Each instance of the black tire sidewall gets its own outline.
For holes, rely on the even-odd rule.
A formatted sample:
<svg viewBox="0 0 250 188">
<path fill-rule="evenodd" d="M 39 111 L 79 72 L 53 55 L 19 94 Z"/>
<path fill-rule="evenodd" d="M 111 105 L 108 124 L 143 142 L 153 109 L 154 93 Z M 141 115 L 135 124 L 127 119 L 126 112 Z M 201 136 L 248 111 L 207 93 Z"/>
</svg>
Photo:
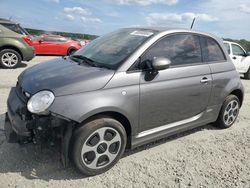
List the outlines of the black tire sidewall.
<svg viewBox="0 0 250 188">
<path fill-rule="evenodd" d="M 77 129 L 73 134 L 71 157 L 71 159 L 79 171 L 84 174 L 88 176 L 91 176 L 103 173 L 111 168 L 116 164 L 123 154 L 126 146 L 127 141 L 127 137 L 126 132 L 123 126 L 117 121 L 113 119 L 109 118 L 101 118 L 103 119 L 98 119 L 90 122 Z M 91 169 L 86 166 L 83 162 L 81 158 L 81 151 L 82 147 L 86 140 L 92 133 L 98 129 L 105 127 L 110 127 L 116 129 L 120 135 L 122 140 L 119 153 L 118 154 L 115 160 L 111 162 L 108 166 L 98 169 Z"/>
<path fill-rule="evenodd" d="M 2 68 L 9 69 L 13 69 L 20 65 L 22 59 L 20 54 L 16 51 L 12 49 L 5 49 L 1 51 L 0 52 L 0 65 Z M 18 60 L 17 64 L 16 65 L 12 67 L 8 67 L 3 64 L 2 59 L 3 54 L 7 53 L 8 52 L 13 53 L 17 56 Z"/>
<path fill-rule="evenodd" d="M 74 48 L 70 48 L 69 50 L 68 48 L 67 55 L 72 55 L 73 53 L 74 52 L 78 50 Z"/>
<path fill-rule="evenodd" d="M 238 109 L 238 112 L 237 117 L 235 119 L 230 125 L 226 125 L 223 119 L 223 117 L 225 110 L 227 106 L 232 100 L 236 100 L 238 102 L 239 108 L 240 106 L 240 102 L 237 96 L 233 95 L 229 95 L 224 102 L 221 109 L 219 117 L 217 121 L 217 123 L 218 127 L 222 128 L 225 129 L 223 128 L 228 128 L 232 126 L 234 124 L 238 117 L 239 111 Z"/>
</svg>

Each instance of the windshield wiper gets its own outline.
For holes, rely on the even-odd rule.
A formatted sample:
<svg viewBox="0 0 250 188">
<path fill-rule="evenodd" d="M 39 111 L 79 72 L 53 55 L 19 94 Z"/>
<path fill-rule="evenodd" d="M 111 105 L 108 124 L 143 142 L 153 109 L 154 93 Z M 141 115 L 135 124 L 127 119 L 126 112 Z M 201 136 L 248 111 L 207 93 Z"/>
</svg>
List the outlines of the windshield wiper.
<svg viewBox="0 0 250 188">
<path fill-rule="evenodd" d="M 72 55 L 68 57 L 71 58 L 71 59 L 76 61 L 80 63 L 84 63 L 83 62 L 91 66 L 102 68 L 108 69 L 112 69 L 111 67 L 104 65 L 93 60 L 85 56 L 79 55 Z"/>
<path fill-rule="evenodd" d="M 97 63 L 96 63 L 91 59 L 87 57 L 80 55 L 70 55 L 72 56 L 68 56 L 72 59 L 82 60 L 77 62 L 81 63 L 83 62 L 91 66 L 98 67 Z"/>
</svg>

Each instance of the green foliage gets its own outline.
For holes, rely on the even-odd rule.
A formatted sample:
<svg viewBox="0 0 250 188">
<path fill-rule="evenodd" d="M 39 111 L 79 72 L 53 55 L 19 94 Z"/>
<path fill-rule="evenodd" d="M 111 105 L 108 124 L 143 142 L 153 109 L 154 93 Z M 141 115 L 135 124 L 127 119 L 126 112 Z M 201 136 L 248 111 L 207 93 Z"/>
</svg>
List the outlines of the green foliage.
<svg viewBox="0 0 250 188">
<path fill-rule="evenodd" d="M 65 37 L 69 37 L 73 39 L 79 39 L 92 40 L 98 37 L 99 36 L 87 34 L 75 33 L 64 32 L 50 31 L 39 30 L 37 29 L 25 28 L 30 34 L 34 36 L 38 36 L 42 34 L 51 34 L 60 35 Z"/>
<path fill-rule="evenodd" d="M 224 40 L 238 43 L 239 44 L 248 52 L 250 52 L 250 41 L 248 41 L 244 39 L 236 40 L 228 38 L 224 38 L 226 39 L 222 39 Z"/>
</svg>

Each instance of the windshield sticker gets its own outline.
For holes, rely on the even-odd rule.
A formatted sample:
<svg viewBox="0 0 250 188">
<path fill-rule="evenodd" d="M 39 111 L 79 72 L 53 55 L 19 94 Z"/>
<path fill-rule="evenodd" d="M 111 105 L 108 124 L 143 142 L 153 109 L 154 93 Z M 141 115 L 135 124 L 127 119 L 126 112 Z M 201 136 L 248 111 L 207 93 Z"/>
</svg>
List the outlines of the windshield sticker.
<svg viewBox="0 0 250 188">
<path fill-rule="evenodd" d="M 154 34 L 152 32 L 142 31 L 132 31 L 134 32 L 130 33 L 130 35 L 134 35 L 141 36 L 148 37 Z"/>
</svg>

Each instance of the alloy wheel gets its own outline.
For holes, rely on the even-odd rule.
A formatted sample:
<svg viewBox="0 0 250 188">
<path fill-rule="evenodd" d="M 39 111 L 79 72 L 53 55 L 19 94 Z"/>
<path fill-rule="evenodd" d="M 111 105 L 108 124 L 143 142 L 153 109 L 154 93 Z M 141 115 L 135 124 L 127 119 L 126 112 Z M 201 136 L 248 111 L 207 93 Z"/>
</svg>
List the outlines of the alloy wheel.
<svg viewBox="0 0 250 188">
<path fill-rule="evenodd" d="M 239 105 L 238 101 L 234 100 L 230 101 L 232 102 L 229 102 L 225 109 L 223 116 L 223 120 L 226 125 L 231 126 L 229 125 L 233 124 L 237 117 L 239 112 Z"/>
<path fill-rule="evenodd" d="M 99 169 L 107 166 L 112 162 L 114 161 L 118 154 L 120 150 L 121 146 L 121 136 L 118 131 L 117 132 L 114 128 L 108 127 L 105 127 L 98 129 L 89 136 L 86 140 L 82 147 L 81 154 L 82 161 L 86 167 L 90 168 L 91 169 Z"/>
<path fill-rule="evenodd" d="M 18 59 L 17 55 L 11 52 L 7 52 L 3 54 L 1 60 L 3 64 L 7 67 L 13 67 L 18 63 Z"/>
</svg>

